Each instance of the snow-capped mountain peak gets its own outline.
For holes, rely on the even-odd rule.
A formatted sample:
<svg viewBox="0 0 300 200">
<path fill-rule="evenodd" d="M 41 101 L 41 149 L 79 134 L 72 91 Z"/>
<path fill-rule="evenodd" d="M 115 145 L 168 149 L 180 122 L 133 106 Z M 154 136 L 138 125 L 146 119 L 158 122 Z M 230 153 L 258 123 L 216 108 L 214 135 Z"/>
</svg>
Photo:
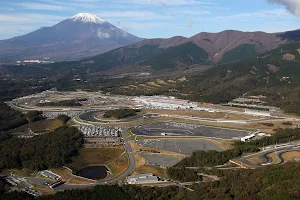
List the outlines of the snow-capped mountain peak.
<svg viewBox="0 0 300 200">
<path fill-rule="evenodd" d="M 87 13 L 80 13 L 76 15 L 75 15 L 72 17 L 71 18 L 72 21 L 76 22 L 80 21 L 86 23 L 93 23 L 100 24 L 105 23 L 105 20 L 104 20 L 93 14 Z"/>
</svg>

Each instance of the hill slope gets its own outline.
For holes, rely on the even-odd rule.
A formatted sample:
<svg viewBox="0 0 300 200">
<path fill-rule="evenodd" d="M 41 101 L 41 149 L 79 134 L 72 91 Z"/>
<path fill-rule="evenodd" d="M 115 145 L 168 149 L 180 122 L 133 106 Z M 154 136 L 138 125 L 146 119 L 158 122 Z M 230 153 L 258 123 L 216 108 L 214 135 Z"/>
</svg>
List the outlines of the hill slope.
<svg viewBox="0 0 300 200">
<path fill-rule="evenodd" d="M 110 66 L 117 67 L 120 65 L 151 65 L 154 69 L 169 68 L 174 68 L 180 66 L 189 66 L 193 64 L 222 63 L 226 63 L 235 62 L 252 57 L 279 47 L 280 45 L 292 43 L 300 40 L 300 31 L 292 31 L 283 33 L 273 34 L 261 32 L 249 32 L 233 31 L 231 30 L 218 33 L 200 33 L 190 38 L 180 37 L 175 37 L 167 39 L 152 39 L 144 40 L 122 48 L 108 52 L 104 55 L 100 55 L 90 59 L 93 67 L 98 66 L 98 69 L 103 69 L 102 65 L 107 62 L 107 58 L 114 58 L 114 60 L 109 60 L 110 64 L 104 68 L 106 69 Z M 151 52 L 149 54 L 139 53 L 149 47 L 151 45 Z M 116 51 L 119 52 L 117 56 Z"/>
</svg>

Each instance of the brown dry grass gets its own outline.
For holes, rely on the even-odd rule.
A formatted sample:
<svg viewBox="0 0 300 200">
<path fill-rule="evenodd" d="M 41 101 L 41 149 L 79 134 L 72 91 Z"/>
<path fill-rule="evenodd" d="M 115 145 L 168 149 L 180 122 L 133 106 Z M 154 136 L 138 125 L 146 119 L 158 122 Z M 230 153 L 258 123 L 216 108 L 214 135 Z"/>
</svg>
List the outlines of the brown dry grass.
<svg viewBox="0 0 300 200">
<path fill-rule="evenodd" d="M 244 163 L 241 161 L 237 159 L 235 159 L 231 160 L 246 168 L 253 168 L 251 166 L 245 163 Z"/>
<path fill-rule="evenodd" d="M 267 155 L 267 156 L 271 158 L 272 160 L 272 164 L 276 164 L 280 163 L 280 160 L 278 156 L 278 152 L 274 152 Z"/>
<path fill-rule="evenodd" d="M 112 162 L 118 157 L 125 151 L 123 147 L 104 147 L 102 148 L 84 148 L 80 150 L 79 155 L 74 158 L 73 159 L 72 163 L 68 165 L 73 169 L 79 169 L 83 167 L 88 165 L 103 164 L 108 164 Z"/>
<path fill-rule="evenodd" d="M 135 171 L 139 173 L 151 173 L 157 176 L 167 178 L 167 176 L 166 169 L 165 169 L 158 167 L 146 165 L 143 165 L 143 166 L 136 168 L 136 170 Z"/>
<path fill-rule="evenodd" d="M 67 181 L 68 184 L 89 184 L 94 183 L 94 182 L 86 180 L 87 179 L 83 179 L 78 177 L 74 177 Z"/>
<path fill-rule="evenodd" d="M 152 151 L 152 153 L 166 155 L 172 157 L 180 158 L 184 158 L 186 157 L 185 155 L 174 152 L 158 149 L 147 147 L 140 146 L 136 144 L 133 142 L 131 142 L 131 144 L 132 148 L 136 151 L 137 150 L 146 151 L 151 153 Z"/>
<path fill-rule="evenodd" d="M 94 182 L 87 180 L 83 178 L 77 177 L 72 175 L 71 171 L 65 168 L 54 168 L 56 169 L 51 169 L 51 171 L 59 175 L 60 175 L 62 180 L 69 184 L 89 184 Z"/>
<path fill-rule="evenodd" d="M 39 192 L 44 195 L 48 195 L 55 194 L 55 192 L 52 188 L 51 190 L 48 186 L 43 186 L 35 185 L 33 189 Z"/>
<path fill-rule="evenodd" d="M 239 124 L 231 123 L 227 123 L 209 122 L 201 122 L 202 125 L 209 125 L 213 126 L 226 128 L 250 130 L 260 129 L 260 131 L 268 134 L 272 134 L 275 133 L 275 130 L 281 128 L 289 128 L 289 126 L 286 126 L 282 124 L 285 121 L 283 120 L 275 120 L 271 121 L 267 121 L 267 123 L 271 123 L 275 126 L 270 127 L 266 126 L 259 122 L 260 123 L 254 122 L 256 123 Z"/>
<path fill-rule="evenodd" d="M 283 154 L 282 153 L 282 158 L 283 158 L 285 162 L 293 161 L 293 158 L 300 158 L 300 151 L 290 151 L 292 152 L 287 152 Z"/>
<path fill-rule="evenodd" d="M 132 174 L 143 173 L 151 173 L 158 176 L 163 177 L 167 177 L 165 169 L 163 169 L 158 167 L 146 165 L 146 160 L 138 153 L 137 153 L 135 148 L 136 146 L 134 142 L 132 141 L 131 140 L 130 144 L 133 150 L 135 159 L 136 161 L 136 165 L 135 172 Z"/>
<path fill-rule="evenodd" d="M 155 113 L 165 114 L 170 115 L 176 115 L 191 116 L 205 118 L 221 119 L 225 119 L 225 112 L 213 112 L 199 111 L 181 110 L 168 110 L 150 109 L 143 109 L 144 112 Z M 243 120 L 254 119 L 258 119 L 258 117 L 251 116 L 245 115 L 232 114 L 228 114 L 228 116 L 226 119 L 237 120 Z"/>
<path fill-rule="evenodd" d="M 288 54 L 284 54 L 282 58 L 283 60 L 290 61 L 294 61 L 296 58 L 296 56 L 292 54 L 286 53 Z"/>
<path fill-rule="evenodd" d="M 263 160 L 258 157 L 250 157 L 252 158 L 248 158 L 247 160 L 253 163 L 258 164 L 263 162 Z"/>
<path fill-rule="evenodd" d="M 30 174 L 23 169 L 9 169 L 7 170 L 6 170 L 2 172 L 1 171 L 1 175 L 10 175 L 8 174 L 12 173 L 19 176 L 25 176 L 25 177 L 29 175 Z"/>
<path fill-rule="evenodd" d="M 54 130 L 59 127 L 63 125 L 64 124 L 60 121 L 56 119 L 48 119 L 44 120 L 41 120 L 30 124 L 29 126 L 31 130 L 35 132 L 43 131 L 47 130 L 45 131 L 50 131 Z"/>
<path fill-rule="evenodd" d="M 109 168 L 110 168 L 113 174 L 113 176 L 118 176 L 125 172 L 127 169 L 129 165 L 129 162 L 128 155 L 125 153 L 123 154 L 118 157 L 112 162 L 109 164 Z"/>
<path fill-rule="evenodd" d="M 60 175 L 62 180 L 65 181 L 69 180 L 72 176 L 71 172 L 67 169 L 63 168 L 56 168 L 54 169 L 49 169 L 54 173 Z"/>
</svg>

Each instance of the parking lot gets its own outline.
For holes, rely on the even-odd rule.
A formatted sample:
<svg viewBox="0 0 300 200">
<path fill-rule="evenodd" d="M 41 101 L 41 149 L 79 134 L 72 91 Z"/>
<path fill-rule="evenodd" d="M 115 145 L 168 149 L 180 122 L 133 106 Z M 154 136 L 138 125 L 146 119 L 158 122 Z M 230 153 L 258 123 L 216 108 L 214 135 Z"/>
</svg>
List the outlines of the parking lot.
<svg viewBox="0 0 300 200">
<path fill-rule="evenodd" d="M 154 123 L 142 126 L 137 127 L 133 129 L 132 130 L 133 133 L 137 135 L 158 136 L 197 136 L 202 137 L 215 138 L 231 140 L 241 140 L 239 139 L 247 135 L 248 135 L 248 131 L 228 129 L 219 128 L 200 125 L 189 124 L 170 122 L 156 122 L 158 123 Z"/>
<path fill-rule="evenodd" d="M 73 117 L 78 115 L 82 112 L 76 111 L 70 111 L 68 112 L 43 112 L 42 116 L 46 118 L 52 119 L 56 118 L 60 115 L 66 115 L 72 118 Z"/>
<path fill-rule="evenodd" d="M 223 150 L 213 143 L 207 140 L 198 139 L 188 140 L 179 140 L 174 139 L 166 140 L 168 139 L 164 139 L 162 140 L 139 140 L 135 142 L 136 144 L 141 146 L 146 147 L 154 148 L 160 150 L 164 150 L 178 153 L 186 155 L 191 155 L 193 151 L 202 150 L 212 150 L 221 151 Z"/>
<path fill-rule="evenodd" d="M 140 152 L 140 155 L 146 159 L 146 164 L 149 165 L 164 167 L 170 167 L 176 164 L 181 160 L 180 158 L 172 157 L 161 155 L 152 154 L 147 152 Z"/>
<path fill-rule="evenodd" d="M 81 125 L 79 128 L 79 130 L 83 133 L 85 137 L 104 137 L 102 136 L 109 137 L 119 137 L 122 131 L 122 129 L 121 128 L 113 127 L 107 127 L 95 126 L 91 126 Z"/>
</svg>

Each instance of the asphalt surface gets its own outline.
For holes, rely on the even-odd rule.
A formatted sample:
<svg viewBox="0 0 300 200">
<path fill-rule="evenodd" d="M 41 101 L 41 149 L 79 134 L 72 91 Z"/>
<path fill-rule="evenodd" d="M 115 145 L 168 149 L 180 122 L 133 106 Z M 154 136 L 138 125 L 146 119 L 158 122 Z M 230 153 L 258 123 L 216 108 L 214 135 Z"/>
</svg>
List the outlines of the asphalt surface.
<svg viewBox="0 0 300 200">
<path fill-rule="evenodd" d="M 194 152 L 199 150 L 203 150 L 206 151 L 211 150 L 222 151 L 222 149 L 220 148 L 215 144 L 208 140 L 202 139 L 188 139 L 190 140 L 183 139 L 185 140 L 179 139 L 172 139 L 154 140 L 150 140 L 146 139 L 148 140 L 139 140 L 135 142 L 137 144 L 142 146 L 147 147 L 153 148 L 158 150 L 164 150 L 172 152 L 175 152 L 186 155 L 190 155 Z"/>
<path fill-rule="evenodd" d="M 129 166 L 125 172 L 119 176 L 115 178 L 108 181 L 106 182 L 109 183 L 114 183 L 124 179 L 133 172 L 134 172 L 136 164 L 136 163 L 131 146 L 128 141 L 125 134 L 127 130 L 123 130 L 125 131 L 122 131 L 122 135 L 124 142 L 124 146 L 129 158 Z"/>
<path fill-rule="evenodd" d="M 276 148 L 276 145 L 269 146 L 273 148 L 271 148 L 257 153 L 240 157 L 239 160 L 244 163 L 252 167 L 253 168 L 255 168 L 268 165 L 272 165 L 272 158 L 268 156 L 270 154 L 274 152 L 278 152 L 278 157 L 280 161 L 280 162 L 276 164 L 280 164 L 284 163 L 284 160 L 282 156 L 285 153 L 293 151 L 300 151 L 299 146 L 300 148 L 300 143 L 290 143 L 292 144 L 288 144 L 278 145 Z M 247 159 L 252 157 L 256 157 L 260 158 L 263 162 L 259 163 L 255 163 L 251 162 L 248 160 Z"/>
<path fill-rule="evenodd" d="M 103 113 L 105 111 L 101 110 L 97 110 L 99 111 L 88 111 L 78 116 L 79 119 L 90 122 L 108 123 L 118 123 L 127 122 L 131 122 L 139 120 L 144 119 L 144 117 L 149 118 L 155 116 L 153 117 L 157 116 L 152 114 L 147 114 L 143 115 L 143 116 L 139 115 L 126 118 L 118 120 L 106 120 L 97 118 L 98 115 Z"/>
<path fill-rule="evenodd" d="M 213 127 L 205 126 L 198 126 L 194 128 L 176 127 L 177 128 L 167 126 L 166 123 L 162 122 L 157 122 L 159 123 L 154 123 L 149 125 L 141 126 L 137 128 L 132 129 L 132 132 L 137 135 L 158 136 L 162 136 L 162 132 L 168 136 L 195 136 L 211 138 L 228 139 L 238 139 L 245 136 L 249 134 L 249 132 L 247 131 L 240 130 L 226 129 Z"/>
<path fill-rule="evenodd" d="M 146 159 L 146 164 L 151 165 L 158 166 L 171 167 L 178 163 L 181 159 L 179 158 L 167 156 L 161 155 L 153 154 L 146 152 L 140 152 L 140 155 Z"/>
<path fill-rule="evenodd" d="M 133 153 L 132 149 L 125 135 L 126 131 L 125 129 L 122 133 L 122 136 L 124 140 L 124 146 L 126 151 L 128 155 L 129 161 L 129 166 L 125 172 L 119 176 L 115 178 L 107 180 L 104 182 L 98 182 L 90 184 L 80 184 L 82 185 L 74 184 L 63 184 L 58 186 L 54 188 L 55 191 L 59 191 L 75 189 L 84 189 L 98 185 L 114 184 L 124 179 L 132 173 L 135 169 L 136 163 Z M 47 179 L 41 178 L 26 177 L 27 180 L 38 185 L 46 185 L 46 183 L 53 182 L 53 181 Z"/>
</svg>

